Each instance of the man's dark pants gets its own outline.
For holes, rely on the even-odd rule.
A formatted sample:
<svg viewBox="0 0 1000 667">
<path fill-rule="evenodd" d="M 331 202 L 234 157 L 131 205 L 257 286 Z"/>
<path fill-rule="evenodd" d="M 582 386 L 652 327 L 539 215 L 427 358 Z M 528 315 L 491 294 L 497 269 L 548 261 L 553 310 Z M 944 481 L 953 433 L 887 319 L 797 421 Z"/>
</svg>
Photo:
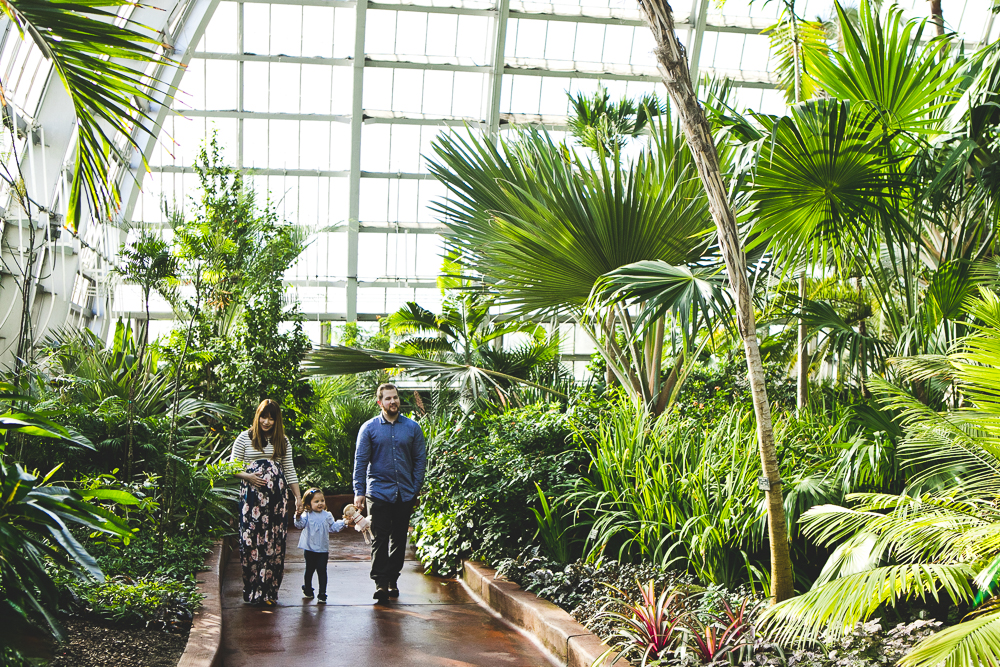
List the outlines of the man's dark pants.
<svg viewBox="0 0 1000 667">
<path fill-rule="evenodd" d="M 371 528 L 373 536 L 371 577 L 379 587 L 388 587 L 396 583 L 403 566 L 410 518 L 415 506 L 415 501 L 392 503 L 368 497 L 367 502 L 368 513 L 372 523 Z"/>
</svg>

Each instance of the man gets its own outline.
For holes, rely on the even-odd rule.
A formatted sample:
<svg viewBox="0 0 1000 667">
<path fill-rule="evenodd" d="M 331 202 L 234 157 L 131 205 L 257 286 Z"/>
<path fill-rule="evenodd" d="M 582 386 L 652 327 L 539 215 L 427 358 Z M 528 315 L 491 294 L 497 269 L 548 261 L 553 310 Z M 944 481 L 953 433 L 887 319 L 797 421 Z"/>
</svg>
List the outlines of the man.
<svg viewBox="0 0 1000 667">
<path fill-rule="evenodd" d="M 376 400 L 381 409 L 381 413 L 363 425 L 357 439 L 354 474 L 355 506 L 363 508 L 366 501 L 373 536 L 371 577 L 377 586 L 373 598 L 381 603 L 399 596 L 397 581 L 403 566 L 410 518 L 424 479 L 426 463 L 426 448 L 424 434 L 416 422 L 400 414 L 400 401 L 397 388 L 391 384 L 382 384 L 377 389 Z"/>
</svg>

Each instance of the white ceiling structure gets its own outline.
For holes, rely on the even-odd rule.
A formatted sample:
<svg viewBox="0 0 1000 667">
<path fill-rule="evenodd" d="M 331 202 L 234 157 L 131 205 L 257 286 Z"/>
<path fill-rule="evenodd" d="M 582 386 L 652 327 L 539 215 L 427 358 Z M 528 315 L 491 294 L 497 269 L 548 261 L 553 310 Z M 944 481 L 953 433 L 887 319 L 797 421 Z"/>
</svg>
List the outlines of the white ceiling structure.
<svg viewBox="0 0 1000 667">
<path fill-rule="evenodd" d="M 585 0 L 545 3 L 522 0 L 386 0 L 157 0 L 135 9 L 132 18 L 156 31 L 184 68 L 161 64 L 157 76 L 180 91 L 149 110 L 161 128 L 154 136 L 138 136 L 151 170 L 146 174 L 138 154 L 120 162 L 119 179 L 123 194 L 122 221 L 164 228 L 163 202 L 188 208 L 198 180 L 191 166 L 206 137 L 217 131 L 227 161 L 246 172 L 261 199 L 268 197 L 283 218 L 314 229 L 313 242 L 287 276 L 316 339 L 320 322 L 370 320 L 414 299 L 432 310 L 442 299 L 437 285 L 443 229 L 429 206 L 446 192 L 429 174 L 426 157 L 435 138 L 446 132 L 502 132 L 511 124 L 541 124 L 557 133 L 565 130 L 569 93 L 592 92 L 600 83 L 616 97 L 663 91 L 655 67 L 652 38 L 633 1 Z M 139 302 L 137 289 L 120 284 L 111 270 L 126 234 L 115 226 L 86 223 L 76 236 L 59 229 L 72 165 L 73 117 L 68 97 L 37 49 L 6 22 L 0 25 L 0 82 L 7 94 L 6 118 L 16 118 L 17 133 L 0 135 L 0 151 L 20 157 L 26 188 L 43 209 L 35 218 L 39 289 L 29 296 L 36 338 L 61 325 L 88 326 L 105 332 L 114 317 L 135 315 Z M 674 7 L 693 70 L 735 80 L 737 105 L 780 114 L 785 104 L 775 87 L 766 28 L 774 23 L 783 3 L 742 0 L 679 0 Z M 0 356 L 8 356 L 19 328 L 21 296 L 15 286 L 30 229 L 9 203 L 3 216 L 3 265 L 0 269 Z M 998 39 L 1000 24 L 989 11 L 991 0 L 942 0 L 946 24 L 972 46 Z M 796 11 L 805 18 L 830 18 L 832 0 L 799 0 Z M 902 0 L 901 5 L 908 16 L 925 16 L 927 0 Z M 173 316 L 163 302 L 154 317 L 169 321 Z M 0 202 L 9 202 L 9 189 L 0 192 Z"/>
</svg>

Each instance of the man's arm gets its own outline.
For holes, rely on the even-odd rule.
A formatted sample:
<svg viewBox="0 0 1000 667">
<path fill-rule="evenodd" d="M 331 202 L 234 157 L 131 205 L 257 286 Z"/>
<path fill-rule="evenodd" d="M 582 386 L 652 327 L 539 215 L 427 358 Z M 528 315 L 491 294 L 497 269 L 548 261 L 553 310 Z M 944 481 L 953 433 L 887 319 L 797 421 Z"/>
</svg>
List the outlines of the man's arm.
<svg viewBox="0 0 1000 667">
<path fill-rule="evenodd" d="M 413 445 L 414 449 L 413 453 L 415 494 L 419 494 L 423 484 L 425 476 L 426 462 L 426 444 L 424 435 L 418 423 L 417 425 Z"/>
<path fill-rule="evenodd" d="M 356 445 L 354 472 L 353 479 L 353 483 L 355 494 L 355 505 L 366 495 L 367 471 L 371 455 L 371 438 L 368 432 L 370 422 L 365 424 L 359 432 Z M 358 510 L 363 510 L 363 507 L 359 507 Z"/>
</svg>

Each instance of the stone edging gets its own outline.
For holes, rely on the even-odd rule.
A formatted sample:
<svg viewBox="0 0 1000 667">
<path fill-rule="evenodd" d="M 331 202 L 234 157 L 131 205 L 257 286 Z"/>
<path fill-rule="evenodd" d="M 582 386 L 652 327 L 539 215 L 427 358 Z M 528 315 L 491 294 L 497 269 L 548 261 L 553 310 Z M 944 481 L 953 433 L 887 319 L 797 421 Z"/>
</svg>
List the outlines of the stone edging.
<svg viewBox="0 0 1000 667">
<path fill-rule="evenodd" d="M 600 639 L 558 606 L 522 589 L 511 581 L 496 578 L 496 571 L 488 568 L 482 562 L 464 561 L 463 580 L 473 593 L 503 618 L 533 636 L 563 665 L 570 667 L 590 667 L 607 648 Z M 612 663 L 609 656 L 601 663 L 601 667 L 630 667 L 630 663 L 623 658 Z"/>
<path fill-rule="evenodd" d="M 177 667 L 220 667 L 222 663 L 221 647 L 222 631 L 222 586 L 225 567 L 232 549 L 232 540 L 224 539 L 213 544 L 211 552 L 205 562 L 206 572 L 202 573 L 204 577 L 198 584 L 198 590 L 204 597 L 201 608 L 195 612 L 187 644 Z"/>
</svg>

